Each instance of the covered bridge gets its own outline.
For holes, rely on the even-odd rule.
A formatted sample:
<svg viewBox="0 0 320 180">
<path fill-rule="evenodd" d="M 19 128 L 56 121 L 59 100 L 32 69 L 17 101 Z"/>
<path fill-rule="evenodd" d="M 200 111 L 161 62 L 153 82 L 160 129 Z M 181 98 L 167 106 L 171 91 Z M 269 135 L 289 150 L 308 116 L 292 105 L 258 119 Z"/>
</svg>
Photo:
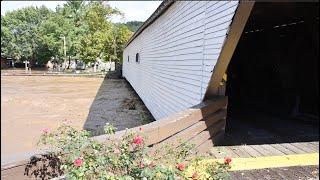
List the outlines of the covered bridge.
<svg viewBox="0 0 320 180">
<path fill-rule="evenodd" d="M 194 139 L 199 148 L 212 147 L 219 135 L 223 135 L 226 128 L 230 130 L 248 119 L 254 119 L 251 123 L 271 121 L 275 117 L 285 119 L 280 125 L 286 127 L 295 122 L 308 122 L 319 125 L 318 108 L 319 93 L 318 76 L 319 36 L 318 31 L 319 17 L 318 2 L 300 3 L 296 2 L 264 3 L 249 1 L 168 1 L 163 2 L 145 23 L 139 28 L 126 45 L 123 54 L 123 75 L 133 87 L 157 121 L 153 126 L 158 128 L 157 133 L 159 137 L 154 142 L 163 141 L 185 131 L 186 139 Z M 205 124 L 204 128 L 197 128 L 201 123 Z"/>
<path fill-rule="evenodd" d="M 260 3 L 251 1 L 177 1 L 164 0 L 155 12 L 149 18 L 135 33 L 126 45 L 123 54 L 123 75 L 133 87 L 157 121 L 141 126 L 148 137 L 146 144 L 154 149 L 166 142 L 178 147 L 181 141 L 193 143 L 197 153 L 206 152 L 218 143 L 229 145 L 248 144 L 253 146 L 243 146 L 226 150 L 235 157 L 249 157 L 317 152 L 319 147 L 319 108 L 318 62 L 319 54 L 319 2 L 308 3 L 286 2 L 273 3 L 269 2 Z M 1 172 L 15 178 L 18 171 L 23 171 L 19 162 L 2 168 Z M 103 141 L 109 136 L 101 135 L 92 138 Z M 127 130 L 115 132 L 115 138 L 122 136 Z M 137 127 L 128 130 L 138 131 L 141 127 Z M 295 142 L 304 141 L 299 144 L 289 143 Z M 221 156 L 218 152 L 215 157 Z"/>
</svg>

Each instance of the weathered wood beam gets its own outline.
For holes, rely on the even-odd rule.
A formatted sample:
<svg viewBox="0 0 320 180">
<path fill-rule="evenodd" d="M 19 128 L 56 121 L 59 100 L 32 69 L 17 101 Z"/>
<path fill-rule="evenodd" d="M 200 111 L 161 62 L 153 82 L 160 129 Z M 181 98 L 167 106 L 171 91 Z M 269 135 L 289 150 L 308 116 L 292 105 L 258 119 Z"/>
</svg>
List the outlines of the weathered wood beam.
<svg viewBox="0 0 320 180">
<path fill-rule="evenodd" d="M 250 15 L 252 9 L 254 5 L 254 1 L 244 1 L 239 3 L 238 9 L 237 9 L 232 23 L 230 27 L 228 35 L 223 46 L 219 57 L 217 62 L 215 66 L 205 94 L 204 99 L 205 100 L 209 99 L 218 94 L 218 89 L 223 76 L 226 71 L 228 65 L 236 48 L 247 21 Z"/>
<path fill-rule="evenodd" d="M 175 147 L 179 146 L 181 142 L 186 142 L 191 139 L 197 136 L 202 132 L 207 130 L 212 126 L 218 126 L 220 127 L 219 123 L 222 121 L 225 121 L 226 113 L 226 109 L 220 109 L 220 110 L 214 113 L 203 120 L 202 120 L 187 128 L 168 138 L 153 146 L 152 149 L 156 149 L 164 144 L 169 144 Z"/>
</svg>

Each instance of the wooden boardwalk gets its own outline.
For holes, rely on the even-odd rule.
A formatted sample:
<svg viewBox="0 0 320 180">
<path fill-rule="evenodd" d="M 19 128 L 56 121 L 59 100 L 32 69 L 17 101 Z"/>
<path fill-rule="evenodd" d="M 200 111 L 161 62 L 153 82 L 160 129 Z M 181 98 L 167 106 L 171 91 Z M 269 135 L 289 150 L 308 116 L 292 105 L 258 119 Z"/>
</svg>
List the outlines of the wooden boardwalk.
<svg viewBox="0 0 320 180">
<path fill-rule="evenodd" d="M 267 156 L 276 156 L 287 155 L 300 154 L 315 153 L 319 153 L 319 141 L 315 141 L 311 142 L 307 142 L 285 143 L 270 144 L 252 145 L 246 145 L 224 146 L 216 146 L 211 149 L 210 154 L 212 157 L 217 158 L 223 158 L 227 156 L 228 156 L 236 158 L 242 157 L 240 158 L 260 157 Z"/>
<path fill-rule="evenodd" d="M 315 122 L 309 122 L 293 118 L 282 118 L 265 113 L 256 112 L 249 114 L 232 116 L 233 118 L 229 117 L 227 120 L 227 126 L 223 141 L 212 148 L 211 153 L 214 157 L 219 158 L 227 156 L 245 158 L 267 156 L 277 156 L 297 154 L 315 153 L 319 153 L 319 133 L 318 124 Z"/>
</svg>

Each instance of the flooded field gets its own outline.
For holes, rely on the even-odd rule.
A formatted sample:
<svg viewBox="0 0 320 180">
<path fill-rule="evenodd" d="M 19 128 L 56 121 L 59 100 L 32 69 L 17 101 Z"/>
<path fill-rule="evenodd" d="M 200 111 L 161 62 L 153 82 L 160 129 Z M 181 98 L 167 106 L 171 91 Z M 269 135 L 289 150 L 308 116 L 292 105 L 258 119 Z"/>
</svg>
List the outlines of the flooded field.
<svg viewBox="0 0 320 180">
<path fill-rule="evenodd" d="M 44 128 L 48 128 L 53 129 L 59 126 L 65 120 L 69 121 L 72 125 L 78 129 L 85 129 L 90 130 L 96 134 L 101 134 L 104 124 L 108 122 L 114 125 L 120 130 L 137 126 L 150 122 L 153 118 L 137 95 L 128 83 L 123 79 L 109 79 L 97 78 L 75 77 L 57 77 L 35 76 L 1 76 L 1 160 L 1 164 L 9 162 L 26 157 L 37 149 L 36 144 Z"/>
</svg>

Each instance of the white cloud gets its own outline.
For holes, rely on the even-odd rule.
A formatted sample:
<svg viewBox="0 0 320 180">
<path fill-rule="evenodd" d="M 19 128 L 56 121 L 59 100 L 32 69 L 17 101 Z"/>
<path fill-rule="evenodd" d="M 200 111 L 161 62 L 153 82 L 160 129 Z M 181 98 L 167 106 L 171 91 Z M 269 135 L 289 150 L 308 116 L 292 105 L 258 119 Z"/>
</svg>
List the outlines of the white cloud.
<svg viewBox="0 0 320 180">
<path fill-rule="evenodd" d="M 125 16 L 125 18 L 126 19 L 122 20 L 118 17 L 113 19 L 115 20 L 113 21 L 131 21 L 135 20 L 140 21 L 145 21 L 157 8 L 161 3 L 161 1 L 110 1 L 109 3 L 112 7 L 116 7 L 117 8 L 123 12 Z"/>
<path fill-rule="evenodd" d="M 49 8 L 53 10 L 55 10 L 55 7 L 58 5 L 62 5 L 66 2 L 64 1 L 1 1 L 1 15 L 4 15 L 6 12 L 14 10 L 25 7 L 30 6 L 35 6 L 39 7 L 42 5 L 44 5 Z"/>
<path fill-rule="evenodd" d="M 140 21 L 145 21 L 156 9 L 161 3 L 161 1 L 110 1 L 108 2 L 112 7 L 117 8 L 124 13 L 125 17 L 126 18 L 122 19 L 119 17 L 115 17 L 111 20 L 115 22 L 131 21 L 135 20 Z M 7 12 L 10 11 L 24 7 L 31 6 L 38 6 L 44 5 L 49 8 L 53 10 L 55 10 L 56 5 L 61 5 L 65 3 L 65 1 L 1 1 L 1 15 L 3 15 Z"/>
</svg>

